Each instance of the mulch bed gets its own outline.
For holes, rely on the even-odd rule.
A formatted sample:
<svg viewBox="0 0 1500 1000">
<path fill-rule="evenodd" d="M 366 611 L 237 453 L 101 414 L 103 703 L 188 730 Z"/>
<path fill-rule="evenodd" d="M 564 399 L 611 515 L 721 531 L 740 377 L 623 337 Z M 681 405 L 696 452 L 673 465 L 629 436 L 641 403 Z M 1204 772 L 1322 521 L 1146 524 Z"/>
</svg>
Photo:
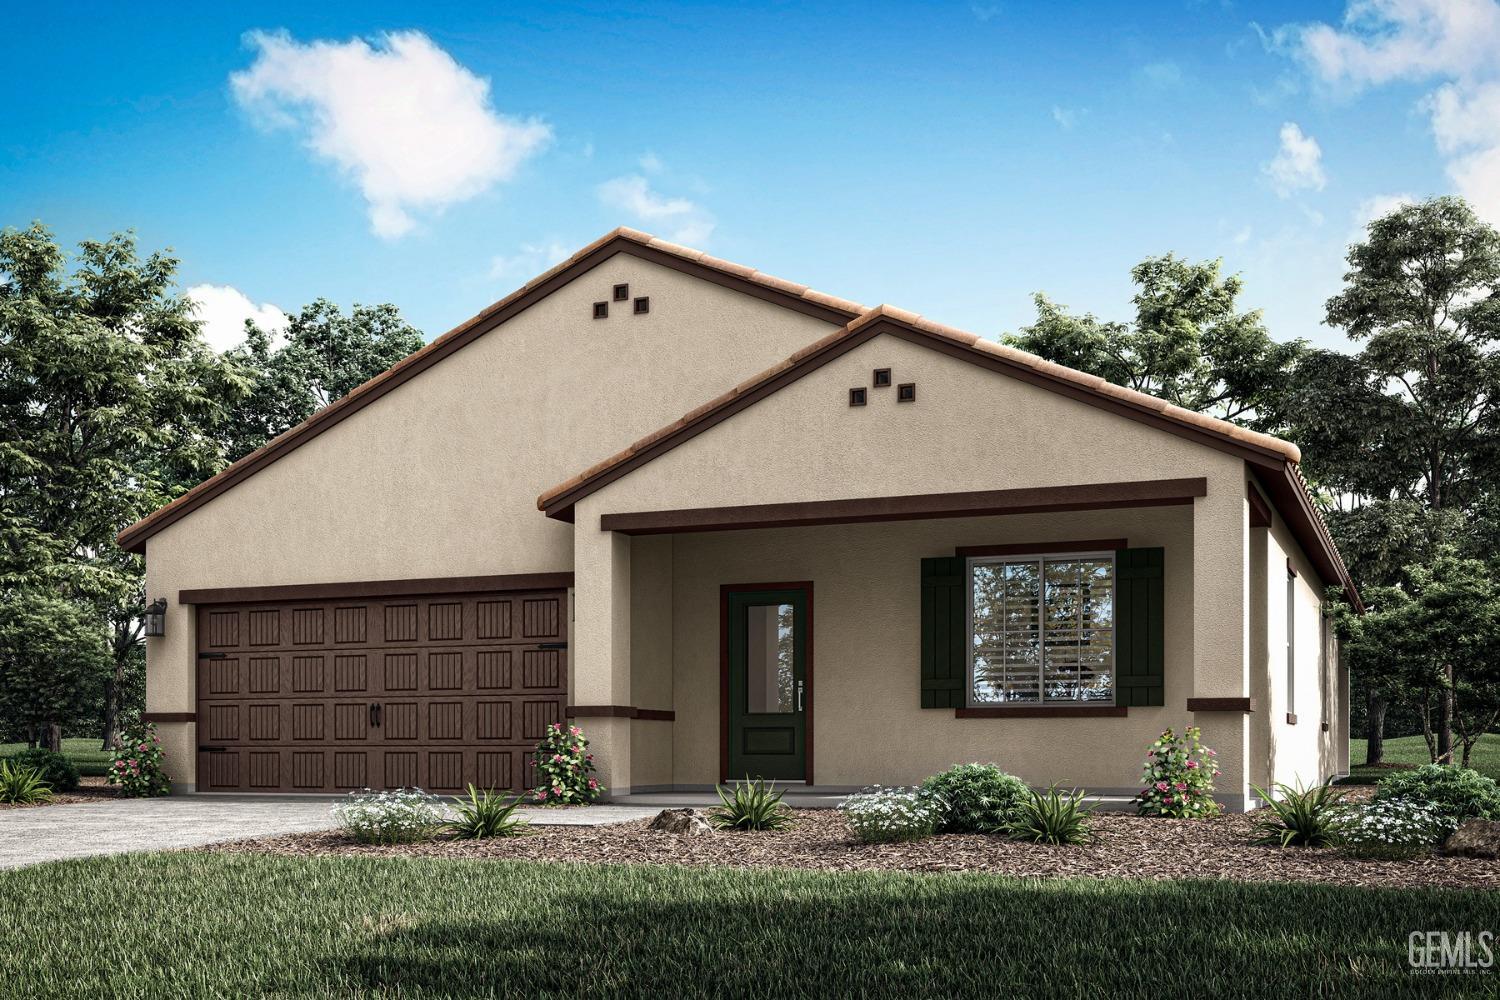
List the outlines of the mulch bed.
<svg viewBox="0 0 1500 1000">
<path fill-rule="evenodd" d="M 71 792 L 55 794 L 49 802 L 25 804 L 13 803 L 0 803 L 0 810 L 36 808 L 54 805 L 107 801 L 121 798 L 119 787 L 107 785 L 104 777 L 81 777 L 79 788 Z"/>
<path fill-rule="evenodd" d="M 1500 866 L 1492 860 L 1434 855 L 1406 861 L 1370 861 L 1347 858 L 1333 850 L 1277 849 L 1248 846 L 1254 816 L 1239 814 L 1199 822 L 1150 819 L 1104 812 L 1095 817 L 1096 842 L 1081 847 L 1054 847 L 1013 842 L 997 836 L 948 834 L 906 844 L 864 845 L 853 840 L 838 810 L 797 810 L 794 824 L 784 831 L 751 833 L 722 831 L 694 837 L 650 831 L 646 820 L 601 827 L 537 827 L 524 837 L 481 841 L 442 840 L 387 847 L 356 844 L 336 832 L 292 835 L 222 844 L 207 849 L 228 852 L 305 856 L 416 857 L 621 864 L 713 865 L 748 868 L 764 867 L 837 871 L 980 872 L 1037 878 L 1084 877 L 1160 880 L 1195 878 L 1372 886 L 1500 889 Z"/>
</svg>

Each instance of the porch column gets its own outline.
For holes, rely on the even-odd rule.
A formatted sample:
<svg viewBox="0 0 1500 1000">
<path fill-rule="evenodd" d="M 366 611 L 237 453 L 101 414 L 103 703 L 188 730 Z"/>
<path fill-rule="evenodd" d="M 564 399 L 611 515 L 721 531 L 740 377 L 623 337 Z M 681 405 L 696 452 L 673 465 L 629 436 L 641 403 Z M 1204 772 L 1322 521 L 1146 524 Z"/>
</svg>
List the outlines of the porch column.
<svg viewBox="0 0 1500 1000">
<path fill-rule="evenodd" d="M 1249 515 L 1243 462 L 1233 462 L 1233 469 L 1210 479 L 1207 494 L 1194 500 L 1193 543 L 1193 698 L 1247 698 L 1253 695 L 1250 679 Z M 1243 809 L 1250 794 L 1250 716 L 1240 711 L 1193 712 L 1192 723 L 1202 728 L 1204 743 L 1217 751 L 1220 771 L 1215 790 L 1230 809 Z M 1264 705 L 1256 704 L 1255 712 L 1267 711 Z"/>
<path fill-rule="evenodd" d="M 575 509 L 574 567 L 575 581 L 573 638 L 574 688 L 569 694 L 569 704 L 586 707 L 631 706 L 630 670 L 631 537 L 601 530 L 599 514 L 585 502 Z M 589 739 L 598 771 L 596 775 L 612 795 L 628 793 L 631 770 L 631 719 L 605 716 L 585 716 L 575 720 Z"/>
</svg>

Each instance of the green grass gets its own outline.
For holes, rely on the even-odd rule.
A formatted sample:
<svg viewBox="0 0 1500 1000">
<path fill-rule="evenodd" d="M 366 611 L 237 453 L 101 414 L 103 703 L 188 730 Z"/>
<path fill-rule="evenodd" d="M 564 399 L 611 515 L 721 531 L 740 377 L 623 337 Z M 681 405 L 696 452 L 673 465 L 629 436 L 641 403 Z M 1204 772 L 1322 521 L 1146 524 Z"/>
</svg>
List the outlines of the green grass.
<svg viewBox="0 0 1500 1000">
<path fill-rule="evenodd" d="M 1430 759 L 1425 739 L 1420 735 L 1385 740 L 1384 759 L 1386 763 L 1407 763 L 1417 765 L 1429 763 Z M 1470 766 L 1500 782 L 1500 734 L 1489 733 L 1482 736 L 1473 749 Z M 1388 769 L 1362 767 L 1366 757 L 1366 740 L 1350 739 L 1351 774 L 1345 783 L 1356 784 L 1373 783 L 1388 773 Z M 1459 752 L 1455 738 L 1455 759 L 1458 759 Z"/>
<path fill-rule="evenodd" d="M 81 776 L 104 776 L 107 770 L 108 752 L 100 749 L 101 740 L 93 738 L 64 738 L 62 742 L 62 752 L 78 766 Z M 0 758 L 7 757 L 26 749 L 26 743 L 0 744 Z"/>
<path fill-rule="evenodd" d="M 1000 995 L 1082 997 L 1454 996 L 1500 986 L 1500 972 L 1486 976 L 1409 975 L 1407 936 L 1416 929 L 1493 929 L 1500 925 L 1500 894 L 1477 891 L 1389 890 L 1233 883 L 1025 880 L 1000 877 L 595 866 L 418 859 L 288 858 L 203 854 L 155 854 L 59 863 L 0 873 L 0 990 L 8 997 L 268 996 L 287 997 L 402 996 L 924 996 Z"/>
</svg>

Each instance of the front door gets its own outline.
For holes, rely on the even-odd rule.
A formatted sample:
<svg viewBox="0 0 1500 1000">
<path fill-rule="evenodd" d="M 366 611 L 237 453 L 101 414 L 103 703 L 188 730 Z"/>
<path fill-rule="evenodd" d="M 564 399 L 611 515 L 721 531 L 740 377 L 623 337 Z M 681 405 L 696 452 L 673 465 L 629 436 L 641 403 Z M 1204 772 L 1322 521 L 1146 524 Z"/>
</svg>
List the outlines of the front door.
<svg viewBox="0 0 1500 1000">
<path fill-rule="evenodd" d="M 808 781 L 809 658 L 810 640 L 810 583 L 754 589 L 727 588 L 725 601 L 727 741 L 726 778 L 732 781 L 747 777 L 777 780 Z"/>
</svg>

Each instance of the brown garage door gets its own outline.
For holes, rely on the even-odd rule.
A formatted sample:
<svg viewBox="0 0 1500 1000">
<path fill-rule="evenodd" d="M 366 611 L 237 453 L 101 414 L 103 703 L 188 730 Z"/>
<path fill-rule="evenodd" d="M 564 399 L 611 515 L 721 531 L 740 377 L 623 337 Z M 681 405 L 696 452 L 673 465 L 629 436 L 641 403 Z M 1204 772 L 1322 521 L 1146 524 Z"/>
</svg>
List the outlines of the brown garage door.
<svg viewBox="0 0 1500 1000">
<path fill-rule="evenodd" d="M 532 751 L 548 724 L 562 720 L 566 697 L 565 594 L 551 591 L 221 605 L 198 608 L 198 788 L 203 791 L 338 792 L 364 788 L 420 787 L 436 792 L 459 792 L 470 782 L 482 788 L 519 789 L 531 786 Z"/>
</svg>

